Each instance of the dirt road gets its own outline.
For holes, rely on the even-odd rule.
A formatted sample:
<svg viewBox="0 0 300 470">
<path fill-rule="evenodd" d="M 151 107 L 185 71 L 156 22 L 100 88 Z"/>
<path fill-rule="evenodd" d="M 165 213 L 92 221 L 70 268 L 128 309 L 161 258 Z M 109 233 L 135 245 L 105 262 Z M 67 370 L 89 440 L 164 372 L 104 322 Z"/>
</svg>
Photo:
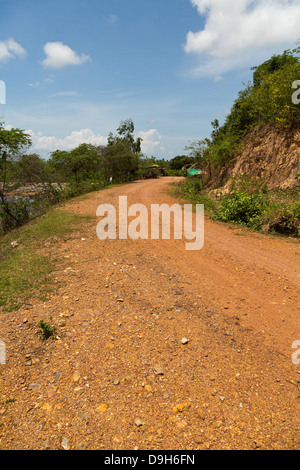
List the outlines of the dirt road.
<svg viewBox="0 0 300 470">
<path fill-rule="evenodd" d="M 7 401 L 0 408 L 0 448 L 5 449 L 152 449 L 298 449 L 300 445 L 300 382 L 299 367 L 292 362 L 293 342 L 300 339 L 300 256 L 300 246 L 295 240 L 269 237 L 205 220 L 205 243 L 202 251 L 185 251 L 185 240 L 99 240 L 96 236 L 97 218 L 87 222 L 83 230 L 62 242 L 53 241 L 46 249 L 50 256 L 60 257 L 55 279 L 62 287 L 48 302 L 34 302 L 34 308 L 20 310 L 11 321 L 2 315 L 8 359 L 7 364 L 0 366 L 0 396 Z M 118 196 L 128 196 L 128 204 L 141 203 L 150 208 L 150 204 L 177 202 L 168 191 L 168 185 L 177 178 L 163 178 L 158 180 L 140 181 L 94 194 L 66 205 L 66 211 L 95 216 L 97 207 L 104 202 L 118 206 Z M 41 344 L 36 329 L 37 322 L 50 316 L 57 330 L 57 338 Z"/>
</svg>

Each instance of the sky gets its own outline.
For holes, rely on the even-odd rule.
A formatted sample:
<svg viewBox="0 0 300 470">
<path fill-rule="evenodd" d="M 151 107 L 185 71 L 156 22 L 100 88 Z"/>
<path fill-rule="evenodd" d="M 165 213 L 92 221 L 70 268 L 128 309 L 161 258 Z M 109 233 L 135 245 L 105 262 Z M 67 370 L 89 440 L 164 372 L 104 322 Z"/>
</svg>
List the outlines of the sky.
<svg viewBox="0 0 300 470">
<path fill-rule="evenodd" d="M 109 132 L 115 134 L 120 122 L 129 118 L 135 123 L 135 137 L 142 137 L 142 151 L 145 155 L 168 160 L 178 155 L 187 154 L 186 147 L 193 142 L 210 136 L 212 130 L 211 123 L 215 118 L 223 122 L 239 92 L 253 78 L 251 67 L 259 65 L 273 55 L 295 47 L 300 38 L 300 0 L 33 0 L 0 0 L 0 82 L 0 120 L 7 127 L 21 128 L 32 136 L 31 153 L 35 152 L 47 159 L 54 150 L 70 150 L 84 142 L 96 145 L 106 145 Z"/>
</svg>

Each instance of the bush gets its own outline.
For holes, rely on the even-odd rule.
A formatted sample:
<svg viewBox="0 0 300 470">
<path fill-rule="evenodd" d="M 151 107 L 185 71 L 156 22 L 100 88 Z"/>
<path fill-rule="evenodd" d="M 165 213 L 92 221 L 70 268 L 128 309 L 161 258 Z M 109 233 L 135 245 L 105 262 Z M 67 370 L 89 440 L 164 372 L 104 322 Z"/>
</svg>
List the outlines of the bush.
<svg viewBox="0 0 300 470">
<path fill-rule="evenodd" d="M 64 194 L 64 198 L 67 199 L 79 196 L 90 192 L 99 190 L 105 187 L 105 182 L 96 182 L 89 180 L 86 181 L 84 181 L 77 183 L 74 181 L 66 185 L 66 188 Z"/>
<path fill-rule="evenodd" d="M 216 220 L 227 222 L 231 222 L 253 228 L 254 229 L 259 229 L 262 224 L 260 217 L 263 212 L 264 206 L 264 202 L 262 196 L 259 194 L 250 194 L 243 192 L 234 191 L 234 192 L 226 196 L 224 196 L 220 203 L 218 210 L 214 216 L 215 221 Z"/>
<path fill-rule="evenodd" d="M 256 231 L 260 231 L 295 237 L 300 237 L 300 209 L 299 194 L 297 190 L 288 191 L 284 191 L 276 189 L 271 190 L 266 187 L 263 180 L 247 175 L 237 175 L 231 179 L 230 189 L 230 193 L 226 195 L 218 194 L 214 192 L 206 190 L 201 190 L 201 180 L 193 179 L 187 180 L 177 186 L 179 195 L 198 204 L 204 204 L 205 210 L 210 216 L 214 220 L 242 225 Z"/>
<path fill-rule="evenodd" d="M 292 205 L 278 209 L 277 211 L 274 211 L 270 218 L 269 223 L 269 231 L 285 235 L 300 237 L 300 202 L 297 202 Z"/>
<path fill-rule="evenodd" d="M 12 201 L 6 201 L 0 204 L 0 234 L 5 233 L 10 230 L 14 228 L 22 225 L 26 223 L 30 218 L 26 201 L 22 199 L 16 199 Z"/>
<path fill-rule="evenodd" d="M 180 191 L 183 196 L 186 196 L 193 199 L 197 198 L 197 195 L 201 192 L 203 188 L 203 184 L 200 178 L 195 177 L 186 180 L 181 184 Z"/>
</svg>

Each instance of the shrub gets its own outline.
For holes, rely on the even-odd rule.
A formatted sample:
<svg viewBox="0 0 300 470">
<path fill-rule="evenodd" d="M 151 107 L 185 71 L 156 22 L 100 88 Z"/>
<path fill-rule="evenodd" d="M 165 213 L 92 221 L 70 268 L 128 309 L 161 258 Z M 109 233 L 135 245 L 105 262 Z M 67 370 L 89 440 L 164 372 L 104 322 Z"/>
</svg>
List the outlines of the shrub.
<svg viewBox="0 0 300 470">
<path fill-rule="evenodd" d="M 39 326 L 42 330 L 42 339 L 45 340 L 49 339 L 50 337 L 54 335 L 55 331 L 55 328 L 49 323 L 45 323 L 42 319 L 39 323 Z"/>
<path fill-rule="evenodd" d="M 226 196 L 224 196 L 214 217 L 214 219 L 226 222 L 232 222 L 256 229 L 260 229 L 261 225 L 260 217 L 263 211 L 264 206 L 263 197 L 259 194 L 250 194 L 243 192 L 234 191 L 234 192 Z"/>
<path fill-rule="evenodd" d="M 269 230 L 279 234 L 300 237 L 300 202 L 297 202 L 292 205 L 285 207 L 281 208 L 273 213 L 270 218 L 269 225 Z"/>
<path fill-rule="evenodd" d="M 14 228 L 22 225 L 26 223 L 30 218 L 26 201 L 22 199 L 16 199 L 12 201 L 6 201 L 0 204 L 0 234 L 8 231 Z"/>
<path fill-rule="evenodd" d="M 181 194 L 190 198 L 196 198 L 203 188 L 203 184 L 201 180 L 201 179 L 193 177 L 184 181 L 181 186 Z"/>
</svg>

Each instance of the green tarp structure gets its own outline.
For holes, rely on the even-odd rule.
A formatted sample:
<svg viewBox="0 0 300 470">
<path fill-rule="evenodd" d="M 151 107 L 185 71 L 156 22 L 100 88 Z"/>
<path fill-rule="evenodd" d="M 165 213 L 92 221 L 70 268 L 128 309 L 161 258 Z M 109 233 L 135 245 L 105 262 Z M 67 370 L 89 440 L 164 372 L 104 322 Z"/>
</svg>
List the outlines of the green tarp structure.
<svg viewBox="0 0 300 470">
<path fill-rule="evenodd" d="M 188 169 L 187 172 L 187 176 L 190 177 L 202 174 L 203 172 L 203 170 L 199 169 Z"/>
</svg>

